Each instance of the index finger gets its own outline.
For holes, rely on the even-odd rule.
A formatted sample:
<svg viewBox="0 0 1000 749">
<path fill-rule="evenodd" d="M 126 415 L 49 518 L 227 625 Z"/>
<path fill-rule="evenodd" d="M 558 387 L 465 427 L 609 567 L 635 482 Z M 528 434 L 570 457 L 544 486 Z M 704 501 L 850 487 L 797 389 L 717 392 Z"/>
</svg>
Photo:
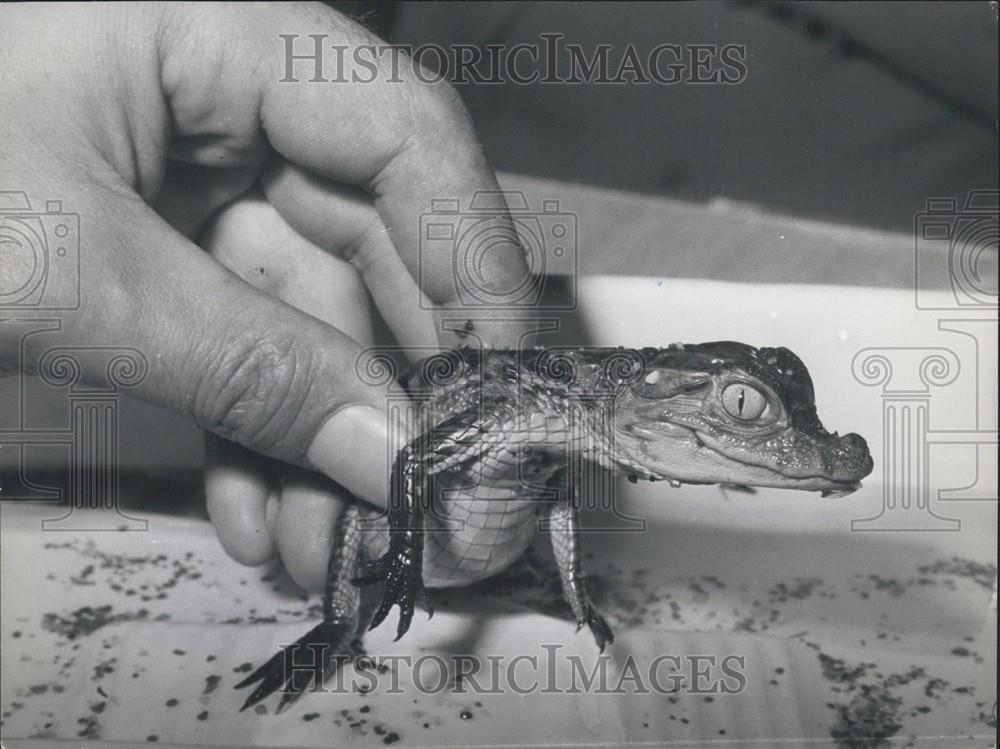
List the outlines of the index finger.
<svg viewBox="0 0 1000 749">
<path fill-rule="evenodd" d="M 484 157 L 467 112 L 455 90 L 358 25 L 326 6 L 250 6 L 236 10 L 230 6 L 190 7 L 192 14 L 213 16 L 183 25 L 185 34 L 168 33 L 163 69 L 179 136 L 205 135 L 206 124 L 232 121 L 233 112 L 254 112 L 245 102 L 256 102 L 260 126 L 270 145 L 287 160 L 331 180 L 360 187 L 372 195 L 376 209 L 405 266 L 431 302 L 443 309 L 445 317 L 487 319 L 526 317 L 532 305 L 530 272 L 506 205 L 498 197 L 499 185 Z M 499 345 L 515 345 L 524 323 L 511 323 L 490 342 Z M 236 28 L 225 42 L 205 29 Z M 210 56 L 215 76 L 205 76 L 205 55 Z"/>
</svg>

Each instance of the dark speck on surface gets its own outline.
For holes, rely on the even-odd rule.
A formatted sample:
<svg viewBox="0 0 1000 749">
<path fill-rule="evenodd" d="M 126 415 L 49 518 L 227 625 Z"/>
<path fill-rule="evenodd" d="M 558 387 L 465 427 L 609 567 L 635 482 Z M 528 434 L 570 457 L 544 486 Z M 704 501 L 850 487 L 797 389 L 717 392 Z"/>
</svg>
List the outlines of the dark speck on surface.
<svg viewBox="0 0 1000 749">
<path fill-rule="evenodd" d="M 146 741 L 149 742 L 157 742 L 158 740 L 158 736 L 154 735 L 150 735 L 146 737 Z"/>
<path fill-rule="evenodd" d="M 459 717 L 463 720 L 469 720 L 473 718 L 474 714 L 469 710 L 463 710 L 459 713 Z"/>
<path fill-rule="evenodd" d="M 823 585 L 823 581 L 818 578 L 795 578 L 792 585 L 780 581 L 776 586 L 769 591 L 772 601 L 783 602 L 789 599 L 798 600 L 805 600 L 811 597 L 817 588 Z"/>
<path fill-rule="evenodd" d="M 206 681 L 205 686 L 202 692 L 202 696 L 206 696 L 212 693 L 218 686 L 221 681 L 221 675 L 212 675 L 206 676 Z"/>
<path fill-rule="evenodd" d="M 197 716 L 197 720 L 202 721 L 208 720 L 207 719 L 210 713 L 206 710 L 202 710 Z"/>
<path fill-rule="evenodd" d="M 167 707 L 174 707 L 178 704 L 178 700 L 175 698 L 170 698 L 165 703 Z"/>
<path fill-rule="evenodd" d="M 949 682 L 939 678 L 931 678 L 925 686 L 924 691 L 925 695 L 929 698 L 936 698 L 940 692 L 945 690 L 949 686 Z"/>
<path fill-rule="evenodd" d="M 872 663 L 847 664 L 844 660 L 820 653 L 819 657 L 824 677 L 836 684 L 833 690 L 846 696 L 846 701 L 827 704 L 836 714 L 836 719 L 829 733 L 843 749 L 876 749 L 890 746 L 891 740 L 902 728 L 901 712 L 903 699 L 896 693 L 897 689 L 915 680 L 928 678 L 925 671 L 918 667 L 911 667 L 908 671 L 887 675 L 880 673 Z M 924 690 L 927 696 L 932 697 L 938 683 L 947 687 L 947 682 L 929 678 Z"/>
<path fill-rule="evenodd" d="M 948 575 L 961 578 L 965 578 L 986 589 L 992 589 L 995 576 L 997 571 L 995 566 L 990 563 L 980 563 L 973 560 L 955 557 L 945 560 L 939 560 L 933 564 L 919 567 L 918 571 L 924 575 Z"/>
<path fill-rule="evenodd" d="M 320 717 L 320 713 L 314 712 L 304 714 L 302 719 L 307 722 L 312 721 Z"/>
<path fill-rule="evenodd" d="M 868 579 L 872 582 L 876 590 L 885 592 L 894 597 L 900 597 L 905 591 L 905 585 L 899 581 L 894 579 L 887 579 L 875 574 L 870 574 Z"/>
<path fill-rule="evenodd" d="M 70 641 L 79 637 L 89 635 L 102 627 L 118 622 L 136 620 L 143 620 L 149 617 L 149 610 L 141 609 L 135 612 L 113 614 L 111 605 L 96 607 L 85 606 L 68 613 L 47 613 L 43 616 L 42 627 L 47 631 L 63 636 Z"/>
<path fill-rule="evenodd" d="M 383 744 L 390 745 L 395 743 L 399 741 L 400 737 L 398 733 L 394 732 L 389 732 L 383 739 Z"/>
</svg>

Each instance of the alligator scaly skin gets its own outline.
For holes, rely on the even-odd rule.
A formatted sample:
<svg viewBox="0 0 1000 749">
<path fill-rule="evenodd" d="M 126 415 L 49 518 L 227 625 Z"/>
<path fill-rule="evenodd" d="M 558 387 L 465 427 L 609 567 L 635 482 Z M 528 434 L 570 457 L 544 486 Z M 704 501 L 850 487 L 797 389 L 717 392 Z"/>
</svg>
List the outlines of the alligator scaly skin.
<svg viewBox="0 0 1000 749">
<path fill-rule="evenodd" d="M 473 350 L 452 351 L 433 357 L 414 368 L 404 380 L 404 387 L 422 403 L 427 423 L 438 424 L 456 413 L 474 412 L 471 428 L 477 438 L 468 451 L 450 455 L 433 466 L 435 487 L 431 512 L 425 512 L 424 584 L 429 587 L 465 586 L 500 572 L 519 558 L 531 543 L 538 527 L 538 518 L 553 500 L 565 499 L 566 486 L 551 482 L 564 466 L 566 450 L 598 452 L 607 443 L 588 441 L 589 430 L 572 427 L 591 423 L 604 395 L 605 402 L 634 373 L 630 367 L 641 357 L 624 349 L 581 349 Z M 388 523 L 383 521 L 366 533 L 366 547 L 371 558 L 381 557 L 389 547 Z M 594 403 L 585 406 L 570 396 L 575 393 L 594 393 Z"/>
<path fill-rule="evenodd" d="M 713 483 L 772 486 L 827 492 L 852 491 L 873 467 L 863 438 L 826 432 L 816 414 L 811 380 L 803 363 L 786 349 L 758 349 L 731 341 L 660 349 L 606 349 L 464 350 L 443 352 L 417 365 L 401 382 L 418 407 L 419 421 L 415 439 L 397 455 L 390 478 L 389 512 L 381 515 L 370 508 L 355 507 L 338 522 L 325 599 L 323 622 L 293 646 L 278 654 L 238 686 L 260 682 L 243 709 L 283 687 L 282 708 L 296 699 L 312 681 L 321 683 L 337 665 L 327 656 L 314 670 L 288 669 L 299 660 L 295 648 L 325 646 L 329 657 L 359 652 L 358 637 L 381 623 L 395 605 L 400 609 L 397 639 L 405 633 L 426 588 L 467 585 L 500 572 L 516 560 L 530 544 L 545 513 L 564 592 L 580 628 L 587 625 L 601 650 L 615 638 L 590 600 L 581 568 L 574 472 L 584 460 L 636 477 L 680 483 Z M 366 607 L 353 584 L 381 588 L 381 602 Z"/>
</svg>

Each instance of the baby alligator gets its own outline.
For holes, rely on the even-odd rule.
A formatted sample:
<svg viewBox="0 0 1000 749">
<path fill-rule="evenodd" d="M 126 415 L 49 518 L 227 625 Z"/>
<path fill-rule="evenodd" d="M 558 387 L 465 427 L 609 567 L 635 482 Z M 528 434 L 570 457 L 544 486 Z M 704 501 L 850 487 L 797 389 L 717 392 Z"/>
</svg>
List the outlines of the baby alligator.
<svg viewBox="0 0 1000 749">
<path fill-rule="evenodd" d="M 581 569 L 576 484 L 570 474 L 586 460 L 636 479 L 663 480 L 676 487 L 684 483 L 787 488 L 841 495 L 857 489 L 874 465 L 864 438 L 827 432 L 817 416 L 811 379 L 805 365 L 787 348 L 756 348 L 731 341 L 653 349 L 451 350 L 425 360 L 400 382 L 419 408 L 425 428 L 397 456 L 391 471 L 388 513 L 379 514 L 358 504 L 350 507 L 336 524 L 325 592 L 322 623 L 266 662 L 237 687 L 258 683 L 243 709 L 282 689 L 281 710 L 312 684 L 321 685 L 347 656 L 361 653 L 360 634 L 379 625 L 395 605 L 399 610 L 396 640 L 408 631 L 416 603 L 426 605 L 423 588 L 467 585 L 499 572 L 516 560 L 531 542 L 540 515 L 544 514 L 565 595 L 580 629 L 587 624 L 601 650 L 614 639 L 610 627 L 591 602 Z M 381 597 L 362 605 L 361 586 L 380 585 Z"/>
</svg>

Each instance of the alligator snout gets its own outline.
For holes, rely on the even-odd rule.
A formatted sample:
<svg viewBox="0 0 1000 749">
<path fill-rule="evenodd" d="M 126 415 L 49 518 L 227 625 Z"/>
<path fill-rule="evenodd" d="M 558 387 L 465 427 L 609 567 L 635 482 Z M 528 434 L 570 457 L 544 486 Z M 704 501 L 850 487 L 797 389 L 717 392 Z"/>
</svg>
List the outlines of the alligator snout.
<svg viewBox="0 0 1000 749">
<path fill-rule="evenodd" d="M 851 481 L 859 480 L 869 475 L 873 468 L 873 461 L 866 440 L 857 433 L 849 433 L 836 439 L 835 444 L 828 457 L 828 464 L 831 470 L 832 477 L 836 480 Z"/>
</svg>

